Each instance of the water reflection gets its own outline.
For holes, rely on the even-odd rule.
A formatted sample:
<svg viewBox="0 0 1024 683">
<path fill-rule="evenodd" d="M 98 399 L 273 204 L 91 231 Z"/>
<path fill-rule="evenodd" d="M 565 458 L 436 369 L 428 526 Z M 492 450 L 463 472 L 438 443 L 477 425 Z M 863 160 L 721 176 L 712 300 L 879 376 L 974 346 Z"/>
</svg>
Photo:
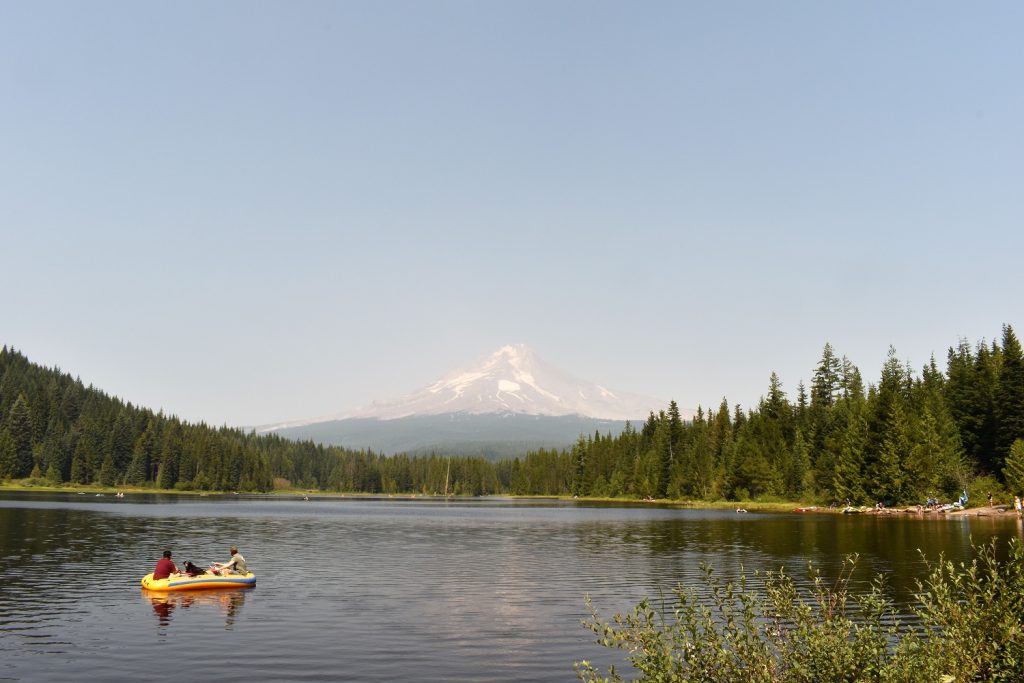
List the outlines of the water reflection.
<svg viewBox="0 0 1024 683">
<path fill-rule="evenodd" d="M 972 545 L 979 546 L 1007 536 L 1011 529 L 1024 536 L 1024 520 L 998 516 L 934 518 L 878 516 L 755 514 L 742 515 L 716 511 L 684 511 L 673 518 L 615 519 L 577 523 L 573 528 L 578 549 L 590 564 L 613 558 L 621 564 L 647 565 L 640 572 L 656 578 L 659 588 L 668 588 L 678 583 L 701 584 L 701 563 L 709 563 L 720 578 L 735 579 L 742 572 L 749 577 L 756 571 L 785 569 L 801 586 L 810 586 L 809 563 L 828 580 L 837 580 L 845 558 L 856 554 L 858 559 L 851 586 L 865 589 L 879 574 L 885 578 L 888 595 L 900 605 L 913 603 L 916 584 L 940 558 L 958 563 L 973 559 Z M 997 554 L 1004 557 L 1008 549 L 1005 543 L 997 543 Z"/>
<path fill-rule="evenodd" d="M 143 599 L 150 603 L 161 627 L 167 627 L 170 623 L 173 612 L 177 609 L 186 610 L 195 607 L 199 609 L 215 609 L 221 613 L 225 621 L 225 630 L 232 630 L 236 619 L 246 599 L 246 593 L 253 588 L 240 588 L 231 590 L 185 591 L 156 591 L 141 589 Z"/>
<path fill-rule="evenodd" d="M 131 679 L 142 669 L 156 683 L 184 678 L 331 681 L 439 680 L 468 683 L 497 680 L 527 683 L 572 680 L 572 662 L 582 659 L 608 663 L 608 655 L 578 624 L 586 615 L 582 596 L 589 593 L 603 612 L 628 611 L 642 598 L 666 594 L 678 583 L 699 584 L 699 562 L 709 560 L 721 578 L 784 566 L 795 577 L 804 577 L 808 560 L 829 576 L 845 554 L 860 553 L 865 578 L 881 571 L 891 572 L 896 607 L 906 606 L 913 580 L 923 575 L 918 548 L 933 562 L 941 552 L 952 562 L 972 560 L 971 545 L 1024 533 L 1017 518 L 920 519 L 855 515 L 743 514 L 637 506 L 587 506 L 564 502 L 303 500 L 133 497 L 126 500 L 45 495 L 17 496 L 0 493 L 0 680 L 99 682 Z M 221 558 L 227 546 L 236 543 L 259 572 L 262 589 L 140 593 L 139 581 L 166 548 L 202 563 Z M 176 666 L 153 670 L 154 653 Z M 291 581 L 296 574 L 316 580 Z"/>
</svg>

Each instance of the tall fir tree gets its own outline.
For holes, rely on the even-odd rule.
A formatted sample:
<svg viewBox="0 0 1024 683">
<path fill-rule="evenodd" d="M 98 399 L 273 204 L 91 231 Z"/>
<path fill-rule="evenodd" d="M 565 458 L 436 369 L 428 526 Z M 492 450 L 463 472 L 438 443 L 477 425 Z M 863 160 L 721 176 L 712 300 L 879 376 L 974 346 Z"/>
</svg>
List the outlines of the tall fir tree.
<svg viewBox="0 0 1024 683">
<path fill-rule="evenodd" d="M 99 483 L 103 486 L 108 487 L 114 486 L 117 482 L 117 470 L 114 463 L 114 459 L 112 454 L 108 452 L 104 457 L 99 471 L 98 478 Z"/>
<path fill-rule="evenodd" d="M 1013 443 L 1019 439 L 1024 439 L 1024 355 L 1019 341 L 1010 325 L 1005 325 L 1003 329 L 1002 344 L 1002 361 L 998 371 L 995 393 L 996 417 L 994 467 L 1000 471 Z"/>
<path fill-rule="evenodd" d="M 821 408 L 827 408 L 832 406 L 838 398 L 842 385 L 842 363 L 836 356 L 830 343 L 826 343 L 822 356 L 814 375 L 811 390 L 811 405 Z"/>
<path fill-rule="evenodd" d="M 913 502 L 913 492 L 910 486 L 907 459 L 911 452 L 912 443 L 911 426 L 903 404 L 898 402 L 892 406 L 893 412 L 876 463 L 873 479 L 875 496 L 888 505 Z"/>
<path fill-rule="evenodd" d="M 806 489 L 806 482 L 810 469 L 810 459 L 807 445 L 801 430 L 797 429 L 795 433 L 792 449 L 791 465 L 787 477 L 787 489 L 790 494 L 797 497 L 802 496 Z"/>
<path fill-rule="evenodd" d="M 72 458 L 69 479 L 70 483 L 85 484 L 90 483 L 91 477 L 91 469 L 89 465 L 89 456 L 85 452 L 84 440 L 80 440 L 76 446 Z"/>
<path fill-rule="evenodd" d="M 155 420 L 149 419 L 143 432 L 134 444 L 132 457 L 127 471 L 126 480 L 128 484 L 136 486 L 142 485 L 150 478 L 151 464 L 155 455 L 158 441 L 156 431 Z"/>
<path fill-rule="evenodd" d="M 16 478 L 28 477 L 32 472 L 34 466 L 31 412 L 25 394 L 19 394 L 10 411 L 7 423 L 7 428 L 15 445 L 15 458 L 14 467 L 11 477 Z"/>
<path fill-rule="evenodd" d="M 111 430 L 108 451 L 112 458 L 112 464 L 119 473 L 126 470 L 131 460 L 133 443 L 135 439 L 131 411 L 123 407 L 119 412 Z"/>
<path fill-rule="evenodd" d="M 1024 496 L 1024 439 L 1017 439 L 1013 444 L 1006 459 L 1003 473 L 1008 489 L 1015 495 Z"/>
<path fill-rule="evenodd" d="M 587 484 L 587 440 L 581 435 L 578 439 L 576 444 L 573 448 L 572 453 L 573 468 L 574 472 L 571 492 L 576 496 L 585 496 L 589 494 L 589 488 Z"/>
<path fill-rule="evenodd" d="M 179 428 L 173 428 L 165 431 L 160 453 L 159 466 L 156 481 L 158 487 L 164 489 L 172 489 L 177 482 L 177 471 L 182 447 Z"/>
<path fill-rule="evenodd" d="M 841 379 L 842 363 L 836 356 L 830 343 L 826 343 L 822 355 L 811 382 L 810 405 L 807 414 L 807 428 L 811 461 L 819 472 L 830 474 L 835 463 L 835 450 L 829 448 L 829 444 L 840 438 L 843 425 L 836 423 L 832 413 L 841 391 Z M 821 480 L 827 479 L 828 475 L 822 475 Z M 824 489 L 829 489 L 831 485 L 825 485 Z"/>
<path fill-rule="evenodd" d="M 14 440 L 6 428 L 0 427 L 0 481 L 12 477 L 17 465 L 17 448 Z"/>
<path fill-rule="evenodd" d="M 978 419 L 975 436 L 976 440 L 974 457 L 983 472 L 994 473 L 997 465 L 996 452 L 996 401 L 995 397 L 998 374 L 999 356 L 998 350 L 994 345 L 991 349 L 983 343 L 979 347 L 975 359 L 973 396 L 979 405 L 975 410 Z"/>
<path fill-rule="evenodd" d="M 655 432 L 655 442 L 659 459 L 659 466 L 657 490 L 657 498 L 668 498 L 672 476 L 673 465 L 675 458 L 672 430 L 669 419 L 665 411 L 659 411 L 658 422 Z"/>
<path fill-rule="evenodd" d="M 868 497 L 866 489 L 866 474 L 864 470 L 864 454 L 868 438 L 867 424 L 861 410 L 854 408 L 846 408 L 845 428 L 840 438 L 833 441 L 832 449 L 837 451 L 834 468 L 831 472 L 820 472 L 826 476 L 831 473 L 831 488 L 837 500 L 851 504 L 861 504 L 867 501 Z"/>
</svg>

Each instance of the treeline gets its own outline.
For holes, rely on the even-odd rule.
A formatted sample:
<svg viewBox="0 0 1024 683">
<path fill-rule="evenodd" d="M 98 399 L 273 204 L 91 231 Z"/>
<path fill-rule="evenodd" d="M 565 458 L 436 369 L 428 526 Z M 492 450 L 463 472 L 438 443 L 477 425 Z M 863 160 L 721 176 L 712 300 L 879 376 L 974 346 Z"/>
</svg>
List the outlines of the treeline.
<svg viewBox="0 0 1024 683">
<path fill-rule="evenodd" d="M 917 374 L 891 351 L 876 384 L 865 384 L 859 369 L 826 344 L 808 389 L 801 383 L 791 398 L 774 372 L 758 406 L 746 410 L 723 399 L 719 406 L 684 420 L 675 402 L 637 427 L 628 424 L 622 434 L 582 436 L 572 448 L 531 452 L 524 457 L 493 463 L 477 457 L 382 455 L 187 422 L 115 399 L 59 370 L 38 366 L 13 349 L 0 349 L 0 479 L 31 479 L 39 482 L 139 486 L 166 489 L 265 491 L 284 487 L 375 493 L 564 495 L 715 500 L 766 497 L 859 503 L 909 503 L 932 497 L 953 497 L 976 476 L 989 475 L 994 486 L 1005 482 L 1013 492 L 1024 492 L 1024 403 L 1024 362 L 1019 341 L 1008 324 L 999 343 L 960 344 L 949 350 L 945 373 L 933 359 Z"/>
<path fill-rule="evenodd" d="M 5 346 L 0 352 L 0 479 L 28 480 L 35 483 L 149 487 L 159 489 L 241 491 L 266 491 L 283 487 L 378 493 L 419 492 L 464 494 L 479 495 L 499 492 L 494 466 L 480 458 L 383 456 L 372 452 L 329 447 L 225 427 L 194 424 L 119 400 L 60 371 L 33 364 L 21 353 Z"/>
<path fill-rule="evenodd" d="M 1024 363 L 1020 344 L 1010 326 L 1006 325 L 1000 343 L 969 345 L 965 340 L 949 350 L 945 374 L 938 368 L 934 357 L 918 374 L 900 361 L 892 348 L 877 383 L 865 386 L 860 370 L 826 344 L 809 389 L 801 383 L 791 400 L 773 372 L 766 395 L 754 409 L 745 411 L 724 401 L 714 410 L 698 409 L 695 419 L 684 422 L 674 401 L 665 412 L 650 416 L 641 429 L 627 428 L 621 436 L 582 438 L 572 450 L 572 490 L 576 495 L 711 499 L 746 499 L 767 496 L 857 503 L 912 503 L 936 496 L 953 497 L 977 475 L 992 475 L 994 484 L 1007 483 L 1014 492 L 1024 492 L 1024 419 Z"/>
</svg>

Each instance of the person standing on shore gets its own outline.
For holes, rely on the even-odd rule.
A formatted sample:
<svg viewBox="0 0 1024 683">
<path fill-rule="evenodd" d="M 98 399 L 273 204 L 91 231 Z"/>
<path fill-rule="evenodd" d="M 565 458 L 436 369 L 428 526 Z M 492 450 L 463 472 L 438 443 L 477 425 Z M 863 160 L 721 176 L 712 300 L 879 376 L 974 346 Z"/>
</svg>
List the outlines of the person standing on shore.
<svg viewBox="0 0 1024 683">
<path fill-rule="evenodd" d="M 1014 506 L 1018 516 L 1022 516 L 1022 501 L 1020 496 L 1014 496 Z"/>
</svg>

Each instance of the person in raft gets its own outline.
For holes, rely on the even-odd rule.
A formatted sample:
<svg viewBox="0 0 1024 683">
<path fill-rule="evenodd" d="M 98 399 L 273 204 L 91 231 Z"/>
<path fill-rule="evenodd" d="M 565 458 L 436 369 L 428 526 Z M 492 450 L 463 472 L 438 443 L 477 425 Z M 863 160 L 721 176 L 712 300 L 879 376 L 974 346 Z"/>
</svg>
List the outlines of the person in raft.
<svg viewBox="0 0 1024 683">
<path fill-rule="evenodd" d="M 214 573 L 219 574 L 245 574 L 249 572 L 244 557 L 238 551 L 237 547 L 233 546 L 230 548 L 231 558 L 227 563 L 220 563 L 214 562 L 212 568 Z"/>
<path fill-rule="evenodd" d="M 179 570 L 171 559 L 172 555 L 171 550 L 165 550 L 161 559 L 158 561 L 153 573 L 153 580 L 165 579 L 171 576 L 178 576 Z"/>
</svg>

